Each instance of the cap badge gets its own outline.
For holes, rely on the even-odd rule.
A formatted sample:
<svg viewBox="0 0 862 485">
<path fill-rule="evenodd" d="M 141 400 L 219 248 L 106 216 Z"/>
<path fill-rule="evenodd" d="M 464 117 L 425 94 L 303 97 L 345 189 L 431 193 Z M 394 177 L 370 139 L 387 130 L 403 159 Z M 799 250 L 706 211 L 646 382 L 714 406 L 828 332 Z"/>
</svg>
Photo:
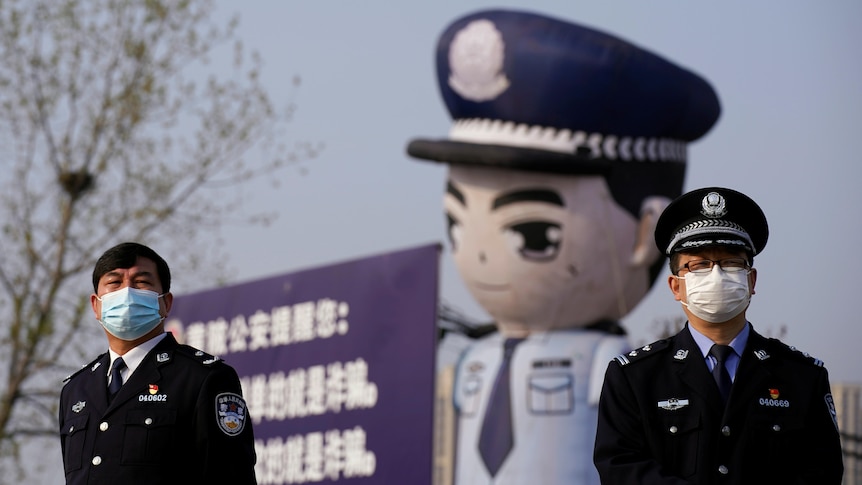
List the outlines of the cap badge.
<svg viewBox="0 0 862 485">
<path fill-rule="evenodd" d="M 448 83 L 451 88 L 465 99 L 477 102 L 490 101 L 509 88 L 510 82 L 502 71 L 504 58 L 504 44 L 502 35 L 491 20 L 481 19 L 471 22 L 455 35 L 449 49 L 449 62 L 451 73 Z"/>
<path fill-rule="evenodd" d="M 702 200 L 702 209 L 701 213 L 705 216 L 711 218 L 718 218 L 723 216 L 727 213 L 726 206 L 726 202 L 723 196 L 716 192 L 709 192 Z"/>
</svg>

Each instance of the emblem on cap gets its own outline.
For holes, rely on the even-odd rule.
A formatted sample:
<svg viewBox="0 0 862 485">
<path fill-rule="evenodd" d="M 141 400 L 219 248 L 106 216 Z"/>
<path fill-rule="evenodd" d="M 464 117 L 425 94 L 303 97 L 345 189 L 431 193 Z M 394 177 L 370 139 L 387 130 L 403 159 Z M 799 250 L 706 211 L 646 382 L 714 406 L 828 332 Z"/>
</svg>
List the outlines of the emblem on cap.
<svg viewBox="0 0 862 485">
<path fill-rule="evenodd" d="M 702 200 L 702 210 L 701 212 L 704 216 L 712 218 L 718 218 L 727 214 L 725 197 L 716 192 L 709 192 Z"/>
<path fill-rule="evenodd" d="M 510 82 L 502 71 L 504 56 L 504 44 L 502 35 L 491 20 L 482 19 L 471 22 L 456 34 L 450 46 L 448 59 L 451 71 L 448 83 L 451 88 L 465 99 L 477 102 L 481 102 L 494 99 L 509 87 Z"/>
</svg>

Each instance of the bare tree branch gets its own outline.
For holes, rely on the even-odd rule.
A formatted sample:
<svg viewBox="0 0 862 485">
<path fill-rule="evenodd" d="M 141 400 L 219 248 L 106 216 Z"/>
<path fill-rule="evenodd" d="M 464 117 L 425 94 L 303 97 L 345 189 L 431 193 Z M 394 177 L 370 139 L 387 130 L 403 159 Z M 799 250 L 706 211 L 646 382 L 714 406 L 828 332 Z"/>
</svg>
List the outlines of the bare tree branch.
<svg viewBox="0 0 862 485">
<path fill-rule="evenodd" d="M 233 34 L 238 18 L 222 26 L 211 21 L 212 0 L 3 0 L 0 4 L 0 146 L 6 170 L 0 172 L 0 234 L 4 256 L 0 262 L 0 358 L 5 363 L 0 380 L 0 475 L 18 477 L 27 472 L 14 461 L 29 438 L 54 435 L 61 378 L 80 366 L 84 354 L 104 346 L 103 336 L 91 313 L 89 273 L 96 257 L 109 247 L 121 241 L 156 241 L 176 266 L 178 260 L 193 263 L 215 250 L 219 227 L 238 209 L 236 187 L 258 177 L 272 178 L 278 169 L 315 157 L 323 146 L 302 142 L 290 150 L 274 146 L 295 107 L 277 109 L 260 82 L 261 58 L 247 54 Z M 211 62 L 228 46 L 234 62 L 207 73 Z M 269 221 L 273 214 L 261 213 L 242 218 L 249 223 Z M 184 247 L 185 260 L 162 248 Z"/>
</svg>

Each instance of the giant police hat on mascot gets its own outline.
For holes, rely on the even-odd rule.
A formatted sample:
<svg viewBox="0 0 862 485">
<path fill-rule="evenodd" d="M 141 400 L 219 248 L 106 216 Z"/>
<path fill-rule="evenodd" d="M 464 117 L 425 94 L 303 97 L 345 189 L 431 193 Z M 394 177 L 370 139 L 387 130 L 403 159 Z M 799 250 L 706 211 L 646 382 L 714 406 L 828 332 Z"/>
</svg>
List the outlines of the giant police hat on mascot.
<svg viewBox="0 0 862 485">
<path fill-rule="evenodd" d="M 684 251 L 691 251 L 706 247 L 721 246 L 745 250 L 753 256 L 761 253 L 765 246 L 768 238 L 768 227 L 766 217 L 756 202 L 746 195 L 732 189 L 720 187 L 708 187 L 691 191 L 682 195 L 670 203 L 660 216 L 655 229 L 655 240 L 658 250 L 667 255 Z"/>
<path fill-rule="evenodd" d="M 621 164 L 650 164 L 677 169 L 680 187 L 685 167 L 687 143 L 704 135 L 718 119 L 721 104 L 709 83 L 696 74 L 621 38 L 576 24 L 529 12 L 502 10 L 486 10 L 467 15 L 449 24 L 438 40 L 436 55 L 438 87 L 454 123 L 446 139 L 412 139 L 407 148 L 408 154 L 416 158 L 453 164 L 471 164 L 522 170 L 578 174 L 602 174 Z"/>
</svg>

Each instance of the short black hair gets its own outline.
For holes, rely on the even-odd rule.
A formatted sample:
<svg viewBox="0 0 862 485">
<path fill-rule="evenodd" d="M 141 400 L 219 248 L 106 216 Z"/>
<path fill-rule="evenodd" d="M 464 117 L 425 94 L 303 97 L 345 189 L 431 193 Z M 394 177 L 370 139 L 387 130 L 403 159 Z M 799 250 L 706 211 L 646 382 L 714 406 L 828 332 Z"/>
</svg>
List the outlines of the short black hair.
<svg viewBox="0 0 862 485">
<path fill-rule="evenodd" d="M 167 293 L 170 289 L 171 277 L 169 267 L 165 260 L 150 248 L 141 244 L 133 242 L 126 242 L 117 245 L 107 250 L 98 260 L 95 265 L 92 277 L 94 292 L 98 292 L 98 284 L 101 277 L 107 273 L 116 269 L 125 269 L 130 268 L 135 265 L 139 257 L 147 258 L 155 263 L 163 292 Z"/>
</svg>

